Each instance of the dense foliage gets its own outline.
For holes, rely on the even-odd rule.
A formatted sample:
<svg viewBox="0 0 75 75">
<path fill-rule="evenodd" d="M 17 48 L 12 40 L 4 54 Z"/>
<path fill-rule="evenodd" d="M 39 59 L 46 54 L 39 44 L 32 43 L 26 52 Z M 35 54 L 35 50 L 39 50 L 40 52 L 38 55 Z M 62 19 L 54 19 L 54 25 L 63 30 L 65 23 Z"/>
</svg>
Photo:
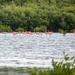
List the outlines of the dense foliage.
<svg viewBox="0 0 75 75">
<path fill-rule="evenodd" d="M 40 31 L 44 32 L 48 30 L 50 30 L 56 32 L 64 30 L 65 31 L 69 32 L 75 30 L 75 0 L 0 0 L 0 32 L 7 31 L 20 31 L 18 30 L 25 31 Z"/>
</svg>

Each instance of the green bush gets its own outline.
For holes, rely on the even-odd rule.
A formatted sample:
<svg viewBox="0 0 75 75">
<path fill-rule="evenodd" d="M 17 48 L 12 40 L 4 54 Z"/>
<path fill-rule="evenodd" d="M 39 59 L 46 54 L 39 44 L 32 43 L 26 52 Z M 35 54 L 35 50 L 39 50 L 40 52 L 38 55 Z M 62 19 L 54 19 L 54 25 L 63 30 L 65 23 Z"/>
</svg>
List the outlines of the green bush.
<svg viewBox="0 0 75 75">
<path fill-rule="evenodd" d="M 46 32 L 47 31 L 47 27 L 45 26 L 40 26 L 42 27 L 37 27 L 33 30 L 36 32 Z"/>
<path fill-rule="evenodd" d="M 40 29 L 41 32 L 46 32 L 47 31 L 47 27 L 45 26 L 41 26 Z"/>
<path fill-rule="evenodd" d="M 12 28 L 11 30 L 10 26 L 8 26 L 0 25 L 0 32 L 5 32 L 3 31 L 8 32 L 12 32 Z"/>
<path fill-rule="evenodd" d="M 42 69 L 34 68 L 27 71 L 30 75 L 75 75 L 75 59 L 74 61 L 75 57 L 70 58 L 68 55 L 65 55 L 64 60 L 59 62 L 54 62 L 56 61 L 52 60 L 52 64 L 53 68 L 52 69 L 48 68 L 46 69 Z M 71 61 L 73 62 L 70 62 Z"/>
<path fill-rule="evenodd" d="M 65 30 L 59 29 L 58 32 L 63 34 L 64 35 L 68 32 Z"/>
<path fill-rule="evenodd" d="M 71 30 L 69 31 L 71 32 L 75 32 L 75 29 Z"/>
<path fill-rule="evenodd" d="M 19 27 L 19 28 L 15 30 L 18 31 L 24 32 L 24 28 Z"/>
<path fill-rule="evenodd" d="M 39 26 L 38 28 L 37 26 L 34 30 L 35 32 L 39 32 L 40 30 Z"/>
<path fill-rule="evenodd" d="M 55 32 L 58 32 L 59 29 L 66 30 L 69 32 L 74 29 L 75 29 L 75 4 L 72 2 L 75 2 L 70 0 L 68 1 L 69 0 L 64 1 L 60 0 L 36 0 L 38 1 L 34 0 L 12 0 L 14 1 L 10 0 L 11 1 L 7 0 L 8 1 L 3 0 L 3 1 L 1 0 L 0 11 L 0 23 L 1 21 L 3 25 L 7 25 L 10 26 L 13 31 L 17 31 L 15 30 L 19 28 L 19 27 L 23 28 L 28 31 L 42 31 L 42 32 L 46 31 L 46 26 L 47 27 L 47 30 L 51 30 Z M 43 27 L 41 26 L 45 26 L 45 27 Z"/>
<path fill-rule="evenodd" d="M 63 33 L 63 30 L 61 29 L 58 30 L 59 33 Z"/>
</svg>

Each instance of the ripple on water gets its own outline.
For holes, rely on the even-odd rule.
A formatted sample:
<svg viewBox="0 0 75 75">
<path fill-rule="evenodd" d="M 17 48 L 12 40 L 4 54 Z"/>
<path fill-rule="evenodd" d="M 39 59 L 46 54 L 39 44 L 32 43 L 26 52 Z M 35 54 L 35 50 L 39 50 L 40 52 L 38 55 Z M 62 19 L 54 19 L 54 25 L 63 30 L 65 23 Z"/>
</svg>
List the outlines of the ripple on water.
<svg viewBox="0 0 75 75">
<path fill-rule="evenodd" d="M 5 35 L 0 33 L 0 66 L 15 67 L 35 67 L 33 66 L 40 67 L 47 67 L 51 66 L 51 62 L 52 58 L 53 58 L 58 61 L 63 59 L 63 53 L 64 51 L 71 56 L 75 56 L 75 37 L 74 35 L 70 33 L 66 34 L 66 36 L 61 35 L 63 34 L 55 33 L 51 35 L 48 35 L 43 33 L 42 35 L 35 35 L 37 34 L 29 35 L 25 35 L 21 34 L 17 35 L 13 35 L 12 33 L 9 33 Z"/>
</svg>

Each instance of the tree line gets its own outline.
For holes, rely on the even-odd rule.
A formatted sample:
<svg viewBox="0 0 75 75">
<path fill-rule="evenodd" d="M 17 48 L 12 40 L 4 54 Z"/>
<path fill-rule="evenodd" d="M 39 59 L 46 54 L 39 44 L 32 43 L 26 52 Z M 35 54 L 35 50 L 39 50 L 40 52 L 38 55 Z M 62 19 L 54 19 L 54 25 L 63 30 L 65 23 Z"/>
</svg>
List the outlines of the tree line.
<svg viewBox="0 0 75 75">
<path fill-rule="evenodd" d="M 53 32 L 58 32 L 63 31 L 63 30 L 68 32 L 75 31 L 75 0 L 0 0 L 0 32 L 6 31 L 10 32 L 13 31 L 39 31 L 44 32 L 48 30 L 55 31 Z"/>
</svg>

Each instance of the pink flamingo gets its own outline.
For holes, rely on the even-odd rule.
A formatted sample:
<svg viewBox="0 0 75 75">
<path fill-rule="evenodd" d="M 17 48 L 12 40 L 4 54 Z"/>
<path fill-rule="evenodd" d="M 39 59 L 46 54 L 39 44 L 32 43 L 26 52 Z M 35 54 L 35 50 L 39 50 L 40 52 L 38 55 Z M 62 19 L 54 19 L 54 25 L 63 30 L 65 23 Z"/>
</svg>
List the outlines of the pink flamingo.
<svg viewBox="0 0 75 75">
<path fill-rule="evenodd" d="M 18 34 L 18 32 L 13 32 L 14 35 Z"/>
<path fill-rule="evenodd" d="M 28 31 L 24 32 L 21 33 L 25 34 L 32 34 L 32 32 Z"/>
<path fill-rule="evenodd" d="M 75 34 L 75 31 L 72 33 Z"/>
<path fill-rule="evenodd" d="M 7 34 L 7 32 L 3 32 L 3 34 Z"/>
<path fill-rule="evenodd" d="M 40 32 L 35 32 L 35 34 L 43 34 Z"/>
<path fill-rule="evenodd" d="M 46 32 L 46 34 L 53 34 L 52 30 L 51 32 Z"/>
</svg>

